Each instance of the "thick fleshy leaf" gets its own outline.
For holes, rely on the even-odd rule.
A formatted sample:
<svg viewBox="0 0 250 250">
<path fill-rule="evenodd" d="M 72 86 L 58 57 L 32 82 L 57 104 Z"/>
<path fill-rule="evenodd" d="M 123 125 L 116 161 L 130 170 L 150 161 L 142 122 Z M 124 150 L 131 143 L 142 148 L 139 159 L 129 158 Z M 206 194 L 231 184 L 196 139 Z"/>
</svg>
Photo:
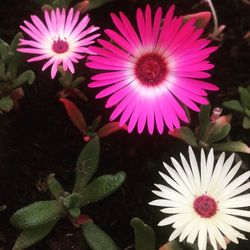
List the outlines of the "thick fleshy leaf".
<svg viewBox="0 0 250 250">
<path fill-rule="evenodd" d="M 192 14 L 186 15 L 184 17 L 184 22 L 185 22 L 191 19 L 195 18 L 196 20 L 195 26 L 198 28 L 205 28 L 209 23 L 211 19 L 211 12 L 207 11 L 203 11 L 205 12 L 200 12 Z"/>
<path fill-rule="evenodd" d="M 155 234 L 153 229 L 148 225 L 144 223 L 141 219 L 137 218 L 133 218 L 130 223 L 131 226 L 133 227 L 135 235 L 135 250 L 155 250 Z"/>
<path fill-rule="evenodd" d="M 100 154 L 100 142 L 98 137 L 94 137 L 83 149 L 80 154 L 77 160 L 76 167 L 76 179 L 74 187 L 73 192 L 82 194 L 82 189 L 86 186 L 91 179 L 95 172 L 97 168 L 99 162 Z"/>
<path fill-rule="evenodd" d="M 27 248 L 33 245 L 44 238 L 47 234 L 48 235 L 57 222 L 58 221 L 53 221 L 46 224 L 38 226 L 38 227 L 27 230 L 22 231 L 20 235 L 18 237 L 13 248 L 13 250 L 22 250 Z"/>
<path fill-rule="evenodd" d="M 47 223 L 56 221 L 63 216 L 61 207 L 57 201 L 39 201 L 32 204 L 22 208 L 16 211 L 12 216 L 10 220 L 11 224 L 15 227 L 23 230 L 28 229 L 35 228 L 41 225 L 47 224 Z"/>
<path fill-rule="evenodd" d="M 240 102 L 237 100 L 232 100 L 228 101 L 223 102 L 223 104 L 222 105 L 226 108 L 239 112 L 244 112 L 244 111 L 243 107 L 242 107 Z"/>
<path fill-rule="evenodd" d="M 245 109 L 245 113 L 250 119 L 250 109 Z"/>
<path fill-rule="evenodd" d="M 48 188 L 54 197 L 54 198 L 58 199 L 62 196 L 63 196 L 65 191 L 64 190 L 60 183 L 58 181 L 54 176 L 56 175 L 52 174 L 48 176 L 47 180 L 47 184 Z"/>
<path fill-rule="evenodd" d="M 102 128 L 97 131 L 97 134 L 100 138 L 108 136 L 120 130 L 124 130 L 127 131 L 127 125 L 119 126 L 119 122 L 110 122 L 112 123 L 105 124 Z"/>
<path fill-rule="evenodd" d="M 75 193 L 68 195 L 65 199 L 64 197 L 63 205 L 68 208 L 70 208 L 70 209 L 79 207 L 80 203 L 81 196 L 77 193 Z"/>
<path fill-rule="evenodd" d="M 215 142 L 219 141 L 225 138 L 229 133 L 231 129 L 231 127 L 230 123 L 228 123 L 222 126 L 215 126 L 210 129 L 212 130 L 206 142 L 209 144 L 211 144 Z"/>
<path fill-rule="evenodd" d="M 205 132 L 206 132 L 206 130 L 210 123 L 211 106 L 212 105 L 203 105 L 200 107 L 199 120 L 200 125 L 199 130 L 199 135 L 201 139 L 203 137 Z"/>
<path fill-rule="evenodd" d="M 184 126 L 179 129 L 175 129 L 174 131 L 169 131 L 169 135 L 170 135 L 177 138 L 194 147 L 198 147 L 197 140 L 194 134 L 190 128 Z"/>
<path fill-rule="evenodd" d="M 248 117 L 244 117 L 242 126 L 244 127 L 242 128 L 249 129 L 250 129 L 250 118 Z"/>
<path fill-rule="evenodd" d="M 118 189 L 123 183 L 125 181 L 126 175 L 123 171 L 119 172 L 115 175 L 104 175 L 99 177 L 95 179 L 89 184 L 84 188 L 82 193 L 84 194 L 81 200 L 81 207 L 86 205 L 92 202 L 96 202 L 106 197 Z"/>
<path fill-rule="evenodd" d="M 120 249 L 111 238 L 111 237 L 100 228 L 94 223 L 91 221 L 88 222 L 83 224 L 82 227 L 82 232 L 88 244 L 92 250 L 118 250 Z"/>
<path fill-rule="evenodd" d="M 85 119 L 83 115 L 76 105 L 72 102 L 69 100 L 65 98 L 60 98 L 60 101 L 63 103 L 69 117 L 72 122 L 78 129 L 81 133 L 86 134 L 87 126 Z"/>
<path fill-rule="evenodd" d="M 240 87 L 239 86 L 238 91 L 240 95 L 240 98 L 241 104 L 243 107 L 244 108 L 249 108 L 250 110 L 250 93 L 247 88 Z"/>
<path fill-rule="evenodd" d="M 72 210 L 71 208 L 69 212 L 72 217 L 76 219 L 80 216 L 81 210 L 78 208 L 72 208 Z"/>
<path fill-rule="evenodd" d="M 14 101 L 13 100 L 10 96 L 8 96 L 0 98 L 0 111 L 7 112 L 8 112 L 12 109 L 14 105 Z"/>
<path fill-rule="evenodd" d="M 68 8 L 68 7 L 71 2 L 71 0 L 53 0 L 52 4 L 53 4 L 54 7 L 67 8 Z"/>
<path fill-rule="evenodd" d="M 24 72 L 19 76 L 19 77 L 14 80 L 14 83 L 12 87 L 13 89 L 17 88 L 21 86 L 25 83 L 28 82 L 30 84 L 32 84 L 33 83 L 35 79 L 35 75 L 33 71 L 32 70 L 28 70 Z"/>
<path fill-rule="evenodd" d="M 100 124 L 101 120 L 101 116 L 99 115 L 92 123 L 89 127 L 88 130 L 90 132 L 95 132 L 98 127 Z"/>
<path fill-rule="evenodd" d="M 23 38 L 23 35 L 20 31 L 19 34 L 18 32 L 12 41 L 9 48 L 9 51 L 13 53 L 13 54 L 18 53 L 16 49 L 17 49 L 19 42 L 19 40 Z"/>
<path fill-rule="evenodd" d="M 250 154 L 250 148 L 244 143 L 237 141 L 239 142 L 227 142 L 218 144 L 214 144 L 210 146 L 214 148 L 214 150 L 219 151 L 235 152 L 239 152 L 246 153 Z"/>
<path fill-rule="evenodd" d="M 208 130 L 208 135 L 209 135 L 206 141 L 208 144 L 212 144 L 213 143 L 221 140 L 225 138 L 229 133 L 231 129 L 230 121 L 231 119 L 231 115 L 227 115 L 229 116 L 222 116 L 218 118 L 212 126 L 211 125 L 209 132 Z"/>
<path fill-rule="evenodd" d="M 9 50 L 9 45 L 1 39 L 0 40 L 0 55 L 1 55 L 0 57 L 3 59 L 5 59 L 8 54 Z"/>
</svg>

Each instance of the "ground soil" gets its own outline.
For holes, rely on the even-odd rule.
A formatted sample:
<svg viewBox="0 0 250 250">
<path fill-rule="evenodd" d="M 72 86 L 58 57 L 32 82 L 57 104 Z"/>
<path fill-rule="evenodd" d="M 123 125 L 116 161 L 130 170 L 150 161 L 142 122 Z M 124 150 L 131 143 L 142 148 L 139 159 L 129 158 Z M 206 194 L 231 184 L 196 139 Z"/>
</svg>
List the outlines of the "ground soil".
<svg viewBox="0 0 250 250">
<path fill-rule="evenodd" d="M 28 65 L 24 63 L 22 69 L 32 67 L 36 74 L 36 80 L 33 86 L 24 86 L 25 96 L 20 103 L 19 109 L 13 111 L 0 117 L 0 204 L 7 204 L 8 209 L 0 214 L 0 250 L 10 250 L 19 232 L 9 224 L 9 217 L 18 209 L 35 201 L 49 199 L 50 195 L 45 189 L 45 179 L 50 173 L 54 173 L 67 190 L 71 190 L 74 179 L 74 170 L 76 158 L 85 144 L 76 128 L 70 122 L 61 103 L 56 95 L 62 88 L 56 80 L 51 81 L 48 72 L 41 73 L 39 64 Z M 101 227 L 124 249 L 133 244 L 134 239 L 133 232 L 129 224 L 131 218 L 137 216 L 155 228 L 157 236 L 157 247 L 167 241 L 171 227 L 157 228 L 157 222 L 163 217 L 156 208 L 149 207 L 147 203 L 155 198 L 151 192 L 154 183 L 159 181 L 158 171 L 163 169 L 161 161 L 169 162 L 169 156 L 178 157 L 178 152 L 187 150 L 187 146 L 166 134 L 150 136 L 146 133 L 139 135 L 135 133 L 129 135 L 125 132 L 119 132 L 101 141 L 101 161 L 96 176 L 124 170 L 127 174 L 126 182 L 119 190 L 101 202 L 87 206 L 83 212 L 89 215 Z M 221 1 L 215 0 L 214 4 L 218 13 L 219 22 L 226 25 L 225 35 L 218 51 L 210 58 L 216 66 L 212 73 L 212 81 L 221 87 L 221 91 L 210 95 L 210 99 L 213 105 L 220 105 L 222 101 L 232 98 L 237 98 L 237 86 L 246 86 L 250 84 L 249 60 L 250 56 L 250 41 L 243 37 L 250 31 L 250 6 L 240 0 Z M 148 1 L 154 9 L 160 4 L 166 11 L 172 2 L 176 3 L 177 14 L 185 14 L 208 9 L 204 6 L 200 5 L 198 0 L 179 0 L 174 1 L 156 0 L 147 1 L 143 0 L 118 0 L 91 12 L 92 21 L 103 29 L 112 26 L 109 13 L 122 10 L 133 19 L 136 6 L 144 7 Z M 0 37 L 8 43 L 19 30 L 19 25 L 33 13 L 40 14 L 39 6 L 30 0 L 0 0 Z M 56 226 L 50 235 L 30 249 L 37 250 L 51 250 L 88 249 L 79 230 L 74 228 L 65 218 Z M 86 103 L 76 98 L 74 101 L 83 112 L 87 120 L 91 121 L 100 114 L 103 114 L 103 123 L 107 122 L 110 111 L 104 110 L 104 101 L 93 99 L 97 91 L 86 88 L 91 72 L 85 69 L 83 63 L 79 67 L 78 74 L 86 76 L 86 85 L 81 86 L 90 100 Z M 250 145 L 250 133 L 242 128 L 240 124 L 240 117 L 236 116 L 233 120 L 233 128 L 230 135 L 232 139 L 243 140 Z M 240 245 L 230 244 L 228 249 L 249 250 L 249 241 L 241 241 Z M 249 157 L 242 154 L 243 161 L 250 167 Z M 197 124 L 197 114 L 191 113 L 193 120 L 193 124 Z"/>
</svg>

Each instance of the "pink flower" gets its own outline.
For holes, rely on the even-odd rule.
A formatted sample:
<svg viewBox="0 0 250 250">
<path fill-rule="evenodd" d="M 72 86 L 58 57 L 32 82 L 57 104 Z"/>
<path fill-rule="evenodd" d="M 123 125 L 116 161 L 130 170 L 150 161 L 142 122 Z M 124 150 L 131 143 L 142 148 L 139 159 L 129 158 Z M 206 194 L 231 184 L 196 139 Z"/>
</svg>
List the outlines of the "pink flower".
<svg viewBox="0 0 250 250">
<path fill-rule="evenodd" d="M 99 98 L 110 96 L 106 104 L 107 108 L 116 106 L 109 120 L 113 120 L 120 116 L 120 125 L 128 124 L 128 131 L 131 132 L 137 124 L 138 133 L 142 133 L 147 123 L 149 133 L 152 134 L 156 125 L 159 134 L 163 133 L 165 124 L 171 130 L 180 127 L 180 120 L 188 122 L 188 119 L 182 106 L 183 104 L 195 111 L 199 111 L 199 107 L 195 103 L 204 104 L 208 103 L 206 98 L 207 94 L 205 90 L 219 90 L 216 86 L 203 80 L 204 78 L 208 78 L 210 74 L 203 71 L 213 68 L 214 66 L 206 60 L 212 52 L 216 50 L 216 46 L 205 48 L 210 42 L 205 39 L 199 38 L 204 30 L 195 28 L 195 18 L 183 24 L 183 17 L 173 17 L 174 5 L 169 9 L 162 24 L 162 9 L 158 8 L 153 20 L 151 13 L 151 8 L 147 5 L 145 15 L 141 9 L 137 9 L 137 23 L 139 34 L 135 30 L 126 16 L 120 11 L 120 17 L 110 14 L 114 23 L 119 31 L 119 33 L 109 29 L 104 32 L 111 38 L 113 42 L 100 39 L 97 41 L 103 46 L 102 48 L 91 46 L 88 48 L 98 55 L 88 56 L 90 61 L 86 63 L 87 67 L 108 71 L 94 76 L 89 86 L 94 88 L 99 87 L 105 87 L 95 98 Z"/>
<path fill-rule="evenodd" d="M 71 8 L 67 14 L 64 8 L 61 11 L 57 8 L 56 10 L 52 10 L 50 13 L 46 10 L 44 14 L 45 22 L 44 22 L 37 16 L 32 14 L 31 18 L 32 22 L 24 21 L 25 26 L 21 25 L 20 28 L 32 38 L 32 40 L 20 39 L 20 45 L 24 47 L 18 49 L 19 52 L 34 54 L 35 56 L 28 60 L 28 62 L 38 61 L 46 59 L 47 61 L 42 68 L 43 71 L 52 65 L 51 70 L 51 78 L 54 78 L 57 72 L 58 65 L 62 64 L 65 71 L 68 69 L 73 73 L 75 72 L 73 63 L 78 63 L 80 59 L 84 58 L 83 53 L 88 53 L 90 52 L 86 46 L 94 43 L 94 39 L 100 35 L 96 34 L 89 36 L 87 36 L 100 28 L 93 26 L 86 28 L 90 19 L 87 14 L 83 19 L 79 21 L 80 12 L 78 11 L 74 12 Z"/>
</svg>

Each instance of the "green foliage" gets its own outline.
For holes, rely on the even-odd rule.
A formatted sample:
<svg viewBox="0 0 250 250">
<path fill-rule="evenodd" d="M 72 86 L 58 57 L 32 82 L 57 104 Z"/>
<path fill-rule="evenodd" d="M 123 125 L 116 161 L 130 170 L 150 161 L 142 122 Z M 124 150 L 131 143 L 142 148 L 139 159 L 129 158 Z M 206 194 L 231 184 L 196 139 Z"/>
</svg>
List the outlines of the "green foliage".
<svg viewBox="0 0 250 250">
<path fill-rule="evenodd" d="M 144 223 L 141 219 L 137 218 L 133 218 L 130 223 L 134 230 L 135 236 L 135 250 L 155 250 L 155 234 L 152 228 L 148 225 Z"/>
<path fill-rule="evenodd" d="M 55 200 L 45 201 L 39 201 L 18 210 L 13 214 L 10 220 L 11 224 L 17 228 L 23 230 L 17 239 L 14 248 L 15 250 L 19 249 L 23 249 L 32 245 L 46 236 L 60 218 L 67 217 L 76 225 L 78 220 L 81 216 L 81 208 L 86 205 L 104 198 L 119 188 L 124 181 L 126 176 L 124 172 L 119 172 L 115 175 L 103 175 L 91 181 L 92 178 L 98 166 L 100 154 L 100 143 L 98 137 L 94 137 L 84 148 L 77 159 L 76 166 L 76 181 L 72 193 L 66 192 L 54 175 L 52 173 L 47 179 L 47 185 Z M 106 241 L 107 246 L 114 247 L 116 246 L 108 236 L 105 239 L 105 233 L 95 225 L 93 226 L 85 227 L 84 232 L 86 228 L 86 234 L 90 238 L 89 234 L 91 230 L 96 231 L 99 236 L 101 241 Z M 116 248 L 106 248 L 109 249 L 118 249 Z"/>
<path fill-rule="evenodd" d="M 84 141 L 88 141 L 93 137 L 97 136 L 101 138 L 108 136 L 120 130 L 127 130 L 127 125 L 119 126 L 119 122 L 111 122 L 104 125 L 104 126 L 97 130 L 97 129 L 100 124 L 101 117 L 99 116 L 94 120 L 92 124 L 88 126 L 86 122 L 85 118 L 83 114 L 74 103 L 69 100 L 65 98 L 60 98 L 60 101 L 63 103 L 69 117 L 72 123 L 76 126 L 83 136 Z"/>
<path fill-rule="evenodd" d="M 243 128 L 248 129 L 250 129 L 250 87 L 246 88 L 242 87 L 240 87 L 239 86 L 238 91 L 240 97 L 240 101 L 238 100 L 231 100 L 223 102 L 223 105 L 224 107 L 240 113 L 243 115 L 243 120 L 242 124 Z"/>
<path fill-rule="evenodd" d="M 194 132 L 188 127 L 183 126 L 179 129 L 174 130 L 169 132 L 170 135 L 183 141 L 189 145 L 196 147 L 202 147 L 206 149 L 213 148 L 218 151 L 241 152 L 246 153 L 250 153 L 250 148 L 244 143 L 239 141 L 235 142 L 229 141 L 223 142 L 229 134 L 231 129 L 231 125 L 230 123 L 231 119 L 231 115 L 225 116 L 221 116 L 217 114 L 214 110 L 212 115 L 210 114 L 211 110 L 211 106 L 201 106 L 201 111 L 199 114 L 199 127 L 195 128 Z M 250 125 L 248 120 L 245 120 L 245 126 Z"/>
<path fill-rule="evenodd" d="M 123 183 L 127 175 L 123 172 L 119 172 L 115 175 L 104 175 L 99 177 L 95 179 L 88 185 L 83 189 L 81 193 L 83 194 L 81 201 L 81 206 L 83 206 L 93 202 L 96 202 L 104 198 L 112 193 L 120 187 Z"/>
<path fill-rule="evenodd" d="M 50 222 L 53 222 L 58 220 L 63 215 L 61 207 L 57 201 L 39 201 L 32 204 L 22 208 L 16 211 L 12 216 L 10 220 L 11 224 L 16 227 L 16 228 L 25 230 L 28 229 L 35 228 L 38 226 L 46 224 Z"/>
<path fill-rule="evenodd" d="M 82 232 L 88 244 L 92 250 L 101 250 L 105 249 L 110 250 L 118 250 L 120 249 L 109 236 L 92 221 L 88 221 L 88 222 L 83 224 L 82 227 Z"/>
<path fill-rule="evenodd" d="M 31 229 L 25 230 L 24 229 L 18 237 L 13 248 L 13 250 L 20 250 L 25 249 L 31 246 L 36 243 L 42 239 L 47 235 L 48 235 L 57 222 L 58 221 L 53 221 L 48 223 Z"/>
<path fill-rule="evenodd" d="M 77 171 L 75 184 L 73 192 L 77 192 L 82 193 L 82 189 L 86 186 L 92 177 L 96 170 L 99 162 L 100 150 L 100 142 L 98 137 L 96 136 L 86 145 L 80 154 L 77 160 L 76 167 L 76 173 Z"/>
<path fill-rule="evenodd" d="M 4 112 L 8 112 L 14 107 L 15 101 L 13 93 L 24 84 L 27 82 L 31 84 L 35 81 L 35 76 L 34 71 L 28 70 L 20 74 L 19 76 L 17 75 L 19 66 L 22 62 L 21 54 L 17 51 L 17 47 L 20 39 L 23 38 L 22 33 L 18 33 L 14 38 L 10 45 L 0 39 L 0 111 Z"/>
</svg>

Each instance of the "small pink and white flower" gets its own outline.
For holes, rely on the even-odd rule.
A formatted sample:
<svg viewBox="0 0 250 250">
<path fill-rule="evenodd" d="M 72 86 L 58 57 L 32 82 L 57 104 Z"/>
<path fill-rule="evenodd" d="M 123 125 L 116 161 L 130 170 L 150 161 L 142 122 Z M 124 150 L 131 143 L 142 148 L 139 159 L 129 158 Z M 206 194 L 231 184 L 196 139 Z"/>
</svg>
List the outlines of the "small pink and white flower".
<svg viewBox="0 0 250 250">
<path fill-rule="evenodd" d="M 195 111 L 199 111 L 197 104 L 207 104 L 208 102 L 206 98 L 207 94 L 205 90 L 219 90 L 216 86 L 203 80 L 211 75 L 205 71 L 214 67 L 207 59 L 211 53 L 216 50 L 216 46 L 208 47 L 209 40 L 200 37 L 204 30 L 195 28 L 195 18 L 183 24 L 183 17 L 173 17 L 174 5 L 169 9 L 162 24 L 162 9 L 158 8 L 154 17 L 152 19 L 151 9 L 148 5 L 144 14 L 141 9 L 137 9 L 137 32 L 125 15 L 121 11 L 119 17 L 113 14 L 110 15 L 119 32 L 108 29 L 105 32 L 113 42 L 101 39 L 98 40 L 102 47 L 91 46 L 88 48 L 98 55 L 88 56 L 89 61 L 86 65 L 91 68 L 107 71 L 91 77 L 93 81 L 88 85 L 93 88 L 100 87 L 105 87 L 95 98 L 101 98 L 110 96 L 106 104 L 107 108 L 115 106 L 115 108 L 109 120 L 114 120 L 120 116 L 120 125 L 128 124 L 128 131 L 131 132 L 137 126 L 138 133 L 142 132 L 147 124 L 149 133 L 152 134 L 156 126 L 160 134 L 163 133 L 165 124 L 171 130 L 180 127 L 180 120 L 188 122 L 187 116 L 183 108 L 183 104 Z"/>
<path fill-rule="evenodd" d="M 73 64 L 84 58 L 83 54 L 87 54 L 91 53 L 87 47 L 88 45 L 93 44 L 95 40 L 100 34 L 95 34 L 88 36 L 100 28 L 93 26 L 87 27 L 91 18 L 87 15 L 79 21 L 80 12 L 78 11 L 74 12 L 73 7 L 67 14 L 64 8 L 61 10 L 58 8 L 49 12 L 46 10 L 44 14 L 45 23 L 38 16 L 34 15 L 31 16 L 32 22 L 24 21 L 25 25 L 21 25 L 20 28 L 31 37 L 31 40 L 24 39 L 20 39 L 20 44 L 21 48 L 18 48 L 18 51 L 36 55 L 28 60 L 28 62 L 47 60 L 47 62 L 43 65 L 42 70 L 43 71 L 51 66 L 51 78 L 53 79 L 57 72 L 58 65 L 62 64 L 65 71 L 69 69 L 71 73 L 75 72 L 74 66 Z"/>
</svg>

